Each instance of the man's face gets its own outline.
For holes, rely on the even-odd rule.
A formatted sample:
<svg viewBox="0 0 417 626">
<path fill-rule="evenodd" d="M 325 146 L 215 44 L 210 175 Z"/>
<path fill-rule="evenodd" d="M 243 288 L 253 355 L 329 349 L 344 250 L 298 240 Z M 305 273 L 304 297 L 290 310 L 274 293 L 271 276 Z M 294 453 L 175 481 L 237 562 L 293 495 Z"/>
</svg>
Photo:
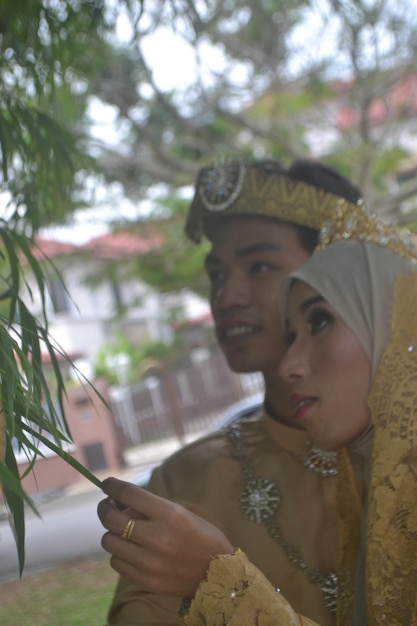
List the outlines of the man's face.
<svg viewBox="0 0 417 626">
<path fill-rule="evenodd" d="M 237 216 L 223 219 L 214 233 L 211 252 L 206 256 L 206 269 L 210 282 L 210 301 L 218 341 L 231 369 L 236 372 L 278 372 L 278 367 L 285 350 L 280 315 L 279 294 L 281 282 L 287 274 L 297 269 L 309 258 L 309 254 L 301 245 L 297 231 L 292 225 L 274 219 L 248 216 Z"/>
</svg>

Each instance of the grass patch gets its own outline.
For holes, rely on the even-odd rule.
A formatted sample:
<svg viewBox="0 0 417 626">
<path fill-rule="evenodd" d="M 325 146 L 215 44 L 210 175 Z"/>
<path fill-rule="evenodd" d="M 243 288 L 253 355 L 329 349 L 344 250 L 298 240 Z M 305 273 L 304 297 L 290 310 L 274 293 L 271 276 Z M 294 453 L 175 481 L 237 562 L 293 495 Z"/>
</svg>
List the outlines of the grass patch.
<svg viewBox="0 0 417 626">
<path fill-rule="evenodd" d="M 110 567 L 108 557 L 94 558 L 65 563 L 49 571 L 33 574 L 18 580 L 0 585 L 0 626 L 82 626 L 105 626 L 107 612 L 116 585 L 117 575 Z"/>
</svg>

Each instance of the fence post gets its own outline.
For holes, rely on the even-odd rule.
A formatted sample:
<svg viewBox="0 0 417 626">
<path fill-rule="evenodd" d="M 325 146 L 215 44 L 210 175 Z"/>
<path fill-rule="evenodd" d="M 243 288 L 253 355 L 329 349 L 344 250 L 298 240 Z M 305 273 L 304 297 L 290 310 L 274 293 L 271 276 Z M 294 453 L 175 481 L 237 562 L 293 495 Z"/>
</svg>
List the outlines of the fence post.
<svg viewBox="0 0 417 626">
<path fill-rule="evenodd" d="M 185 443 L 185 433 L 182 419 L 178 404 L 178 394 L 174 384 L 174 378 L 171 371 L 169 371 L 165 365 L 161 366 L 162 378 L 164 382 L 167 395 L 168 405 L 170 408 L 170 414 L 176 435 L 181 445 Z"/>
</svg>

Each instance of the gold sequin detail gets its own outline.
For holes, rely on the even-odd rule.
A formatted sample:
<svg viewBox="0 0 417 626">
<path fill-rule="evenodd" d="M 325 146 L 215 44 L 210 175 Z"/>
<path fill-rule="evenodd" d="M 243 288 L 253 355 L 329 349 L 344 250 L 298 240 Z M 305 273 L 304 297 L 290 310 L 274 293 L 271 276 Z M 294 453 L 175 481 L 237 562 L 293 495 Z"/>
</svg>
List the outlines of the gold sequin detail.
<svg viewBox="0 0 417 626">
<path fill-rule="evenodd" d="M 361 205 L 348 205 L 339 204 L 328 220 L 322 226 L 320 230 L 319 242 L 316 251 L 324 248 L 331 243 L 351 239 L 364 241 L 385 247 L 402 256 L 411 260 L 417 260 L 417 246 L 410 233 L 400 231 L 395 226 L 382 222 L 374 215 L 365 210 Z"/>
</svg>

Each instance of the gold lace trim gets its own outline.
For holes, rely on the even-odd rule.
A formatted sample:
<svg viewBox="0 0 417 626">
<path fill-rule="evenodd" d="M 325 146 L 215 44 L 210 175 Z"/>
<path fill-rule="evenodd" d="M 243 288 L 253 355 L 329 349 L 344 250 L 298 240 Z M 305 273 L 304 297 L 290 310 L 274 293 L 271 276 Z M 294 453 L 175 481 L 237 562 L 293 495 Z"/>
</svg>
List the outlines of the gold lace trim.
<svg viewBox="0 0 417 626">
<path fill-rule="evenodd" d="M 367 540 L 367 588 L 369 624 L 379 624 L 382 620 L 388 624 L 417 624 L 417 385 L 417 272 L 409 276 L 400 276 L 395 283 L 391 318 L 392 334 L 382 356 L 369 400 L 375 428 L 370 489 Z"/>
<path fill-rule="evenodd" d="M 186 613 L 180 616 L 180 623 L 189 626 L 268 626 L 282 624 L 286 626 L 317 626 L 311 620 L 299 616 L 292 608 L 278 590 L 274 588 L 258 569 L 250 563 L 243 552 L 239 550 L 233 555 L 223 555 L 213 558 L 204 581 L 200 584 L 196 595 Z"/>
<path fill-rule="evenodd" d="M 369 626 L 386 624 L 390 626 L 417 625 L 417 393 L 417 272 L 409 276 L 400 276 L 395 283 L 391 319 L 391 336 L 382 356 L 369 398 L 369 402 L 374 428 L 372 463 L 369 493 L 366 546 L 366 595 Z M 359 544 L 360 514 L 353 496 L 354 480 L 348 460 L 343 455 L 339 466 L 340 486 L 339 498 L 341 566 L 339 577 L 342 595 L 339 599 L 339 626 L 351 624 L 351 603 Z M 351 509 L 351 502 L 355 502 L 355 510 Z"/>
<path fill-rule="evenodd" d="M 342 449 L 338 454 L 338 471 L 339 475 L 337 495 L 338 519 L 339 558 L 338 585 L 338 603 L 337 607 L 338 621 L 338 626 L 350 626 L 352 618 L 354 581 L 359 553 L 361 534 L 361 519 L 362 509 L 358 483 L 346 449 Z"/>
</svg>

